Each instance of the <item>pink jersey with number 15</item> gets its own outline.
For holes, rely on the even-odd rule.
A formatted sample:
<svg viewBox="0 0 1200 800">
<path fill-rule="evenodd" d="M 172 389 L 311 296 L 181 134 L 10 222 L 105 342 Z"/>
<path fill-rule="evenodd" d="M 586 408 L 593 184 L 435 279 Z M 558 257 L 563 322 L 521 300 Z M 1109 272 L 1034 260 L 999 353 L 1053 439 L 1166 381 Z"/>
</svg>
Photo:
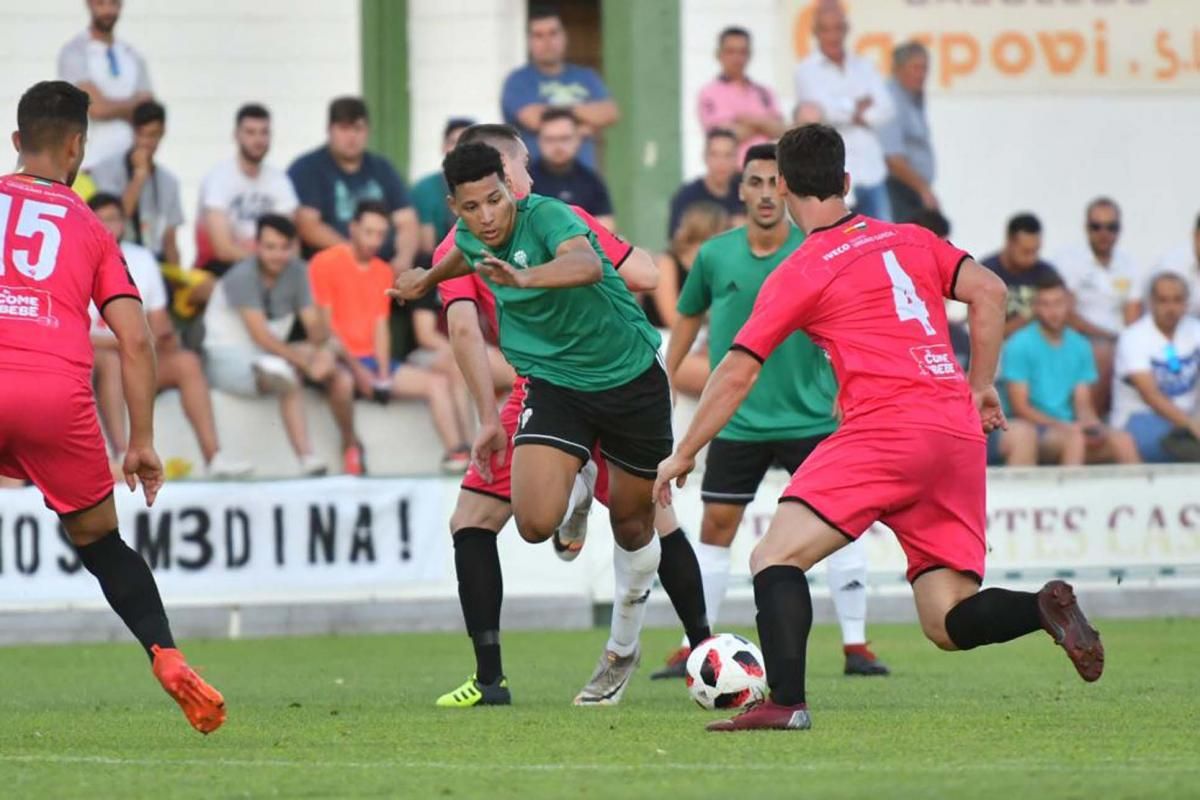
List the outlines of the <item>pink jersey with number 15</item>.
<svg viewBox="0 0 1200 800">
<path fill-rule="evenodd" d="M 951 348 L 943 298 L 952 298 L 959 267 L 970 255 L 917 226 L 891 224 L 854 214 L 830 227 L 814 230 L 800 247 L 775 270 L 761 288 L 754 310 L 732 345 L 763 361 L 788 335 L 800 329 L 828 353 L 839 384 L 839 403 L 844 416 L 842 429 L 929 429 L 982 441 L 982 427 L 966 381 Z"/>
</svg>

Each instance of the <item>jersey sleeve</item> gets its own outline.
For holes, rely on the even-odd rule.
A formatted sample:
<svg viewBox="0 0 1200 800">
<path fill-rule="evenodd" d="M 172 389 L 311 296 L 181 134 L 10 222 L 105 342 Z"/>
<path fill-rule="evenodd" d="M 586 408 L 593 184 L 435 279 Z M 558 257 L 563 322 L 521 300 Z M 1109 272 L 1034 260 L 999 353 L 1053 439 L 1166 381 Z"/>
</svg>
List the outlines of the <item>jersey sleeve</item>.
<svg viewBox="0 0 1200 800">
<path fill-rule="evenodd" d="M 435 265 L 448 255 L 452 249 L 456 246 L 455 242 L 457 230 L 457 226 L 452 226 L 435 249 L 433 256 L 433 264 Z"/>
<path fill-rule="evenodd" d="M 96 230 L 95 234 L 99 243 L 99 262 L 94 274 L 91 298 L 99 311 L 103 313 L 105 306 L 110 302 L 121 297 L 128 297 L 141 301 L 141 297 L 115 239 L 104 230 Z"/>
<path fill-rule="evenodd" d="M 963 262 L 971 257 L 968 252 L 957 247 L 947 240 L 941 239 L 931 232 L 927 233 L 939 277 L 943 298 L 956 299 L 954 292 L 959 270 Z"/>
<path fill-rule="evenodd" d="M 633 249 L 633 245 L 607 228 L 589 212 L 580 207 L 572 206 L 571 208 L 576 214 L 596 236 L 599 246 L 606 256 L 618 271 Z"/>
<path fill-rule="evenodd" d="M 443 308 L 447 308 L 453 303 L 459 301 L 467 301 L 478 303 L 478 290 L 476 275 L 465 275 L 442 282 L 437 289 L 441 299 Z"/>
<path fill-rule="evenodd" d="M 695 256 L 692 267 L 689 271 L 679 294 L 677 305 L 677 310 L 680 314 L 691 317 L 700 315 L 707 311 L 712 302 L 711 289 L 710 270 L 704 257 L 704 249 L 703 245 Z"/>
<path fill-rule="evenodd" d="M 534 232 L 545 244 L 551 253 L 555 253 L 563 243 L 575 237 L 588 235 L 589 229 L 582 219 L 578 216 L 565 204 L 559 201 L 549 201 L 543 203 L 536 208 L 530 220 Z"/>
<path fill-rule="evenodd" d="M 737 335 L 731 349 L 742 350 L 762 362 L 790 335 L 801 328 L 811 317 L 823 286 L 816 282 L 805 279 L 794 261 L 788 260 L 772 273 L 763 284 L 750 316 Z"/>
</svg>

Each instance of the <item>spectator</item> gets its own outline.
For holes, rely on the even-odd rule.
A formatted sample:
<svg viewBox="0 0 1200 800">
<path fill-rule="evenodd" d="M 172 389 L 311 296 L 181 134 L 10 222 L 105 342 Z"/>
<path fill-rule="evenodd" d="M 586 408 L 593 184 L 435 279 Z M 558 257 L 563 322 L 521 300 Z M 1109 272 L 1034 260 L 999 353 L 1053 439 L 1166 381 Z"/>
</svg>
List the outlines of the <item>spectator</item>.
<svg viewBox="0 0 1200 800">
<path fill-rule="evenodd" d="M 1096 379 L 1096 369 L 1090 346 L 1082 335 L 1067 326 L 1071 307 L 1071 297 L 1061 279 L 1055 273 L 1046 273 L 1037 281 L 1033 306 L 1036 322 L 1015 333 L 1003 346 L 1001 374 L 1011 415 L 1039 427 L 1040 448 L 1043 459 L 1067 465 L 1102 462 L 1138 463 L 1139 459 L 1133 438 L 1126 432 L 1109 428 L 1101 423 L 1092 402 L 1090 386 Z"/>
<path fill-rule="evenodd" d="M 379 255 L 397 270 L 410 269 L 419 243 L 419 227 L 415 211 L 411 207 L 405 183 L 387 159 L 366 150 L 369 128 L 368 111 L 364 102 L 358 97 L 342 97 L 330 102 L 326 144 L 296 159 L 287 171 L 301 204 L 295 216 L 305 259 L 321 250 L 345 242 L 356 205 L 363 200 L 380 200 L 388 207 L 392 227 Z"/>
<path fill-rule="evenodd" d="M 721 68 L 720 75 L 704 87 L 699 94 L 699 119 L 705 133 L 719 127 L 734 131 L 739 144 L 738 163 L 742 163 L 746 152 L 751 146 L 777 139 L 786 129 L 773 92 L 767 87 L 752 81 L 745 72 L 751 57 L 751 35 L 746 29 L 739 27 L 727 27 L 719 35 L 716 56 Z"/>
<path fill-rule="evenodd" d="M 1086 245 L 1080 244 L 1067 247 L 1057 253 L 1053 263 L 1074 296 L 1075 302 L 1072 326 L 1091 340 L 1099 377 L 1093 391 L 1098 411 L 1105 416 L 1110 408 L 1114 353 L 1118 333 L 1141 316 L 1140 287 L 1137 265 L 1129 255 L 1116 247 L 1121 227 L 1120 209 L 1112 199 L 1101 197 L 1088 204 L 1085 214 Z"/>
<path fill-rule="evenodd" d="M 895 116 L 879 130 L 888 172 L 887 187 L 894 220 L 901 223 L 913 222 L 921 211 L 938 210 L 939 202 L 932 188 L 935 175 L 935 160 L 926 110 L 924 89 L 929 70 L 929 53 L 925 46 L 915 40 L 898 46 L 893 52 L 893 76 L 887 85 L 896 110 Z"/>
<path fill-rule="evenodd" d="M 847 173 L 851 175 L 855 212 L 887 221 L 893 218 L 886 184 L 887 170 L 878 131 L 895 115 L 892 97 L 872 63 L 867 59 L 847 52 L 846 43 L 849 27 L 840 3 L 822 1 L 815 11 L 813 27 L 818 49 L 798 65 L 795 74 L 796 97 L 799 103 L 810 102 L 820 106 L 825 122 L 837 128 L 845 143 Z"/>
<path fill-rule="evenodd" d="M 1033 316 L 1033 297 L 1037 283 L 1057 273 L 1051 265 L 1039 258 L 1042 228 L 1039 219 L 1031 213 L 1020 213 L 1011 218 L 1007 224 L 1005 245 L 1002 250 L 983 259 L 982 264 L 1003 279 L 1008 289 L 1006 337 L 1029 323 Z"/>
<path fill-rule="evenodd" d="M 342 440 L 345 471 L 350 474 L 363 473 L 362 452 L 354 434 L 353 417 L 354 383 L 349 371 L 339 366 L 334 345 L 313 301 L 304 263 L 295 256 L 296 228 L 286 217 L 270 214 L 260 217 L 257 226 L 256 255 L 238 263 L 218 282 L 203 317 L 207 333 L 205 345 L 210 379 L 216 388 L 243 396 L 277 395 L 286 432 L 304 475 L 322 475 L 328 468 L 314 453 L 307 429 L 301 383 L 305 381 L 319 385 L 327 394 Z M 285 341 L 297 318 L 301 320 L 308 340 L 300 342 Z"/>
<path fill-rule="evenodd" d="M 1117 347 L 1114 387 L 1113 424 L 1131 433 L 1143 460 L 1154 463 L 1182 460 L 1172 453 L 1168 437 L 1189 442 L 1193 451 L 1200 445 L 1200 423 L 1197 419 L 1197 394 L 1200 389 L 1200 320 L 1188 315 L 1189 287 L 1183 278 L 1172 272 L 1161 272 L 1150 282 L 1149 313 L 1121 333 Z"/>
<path fill-rule="evenodd" d="M 208 384 L 199 356 L 182 348 L 167 311 L 167 298 L 163 277 L 152 253 L 140 245 L 122 240 L 125 219 L 120 198 L 99 192 L 90 199 L 89 205 L 120 245 L 123 257 L 141 296 L 149 327 L 154 339 L 158 370 L 158 389 L 178 388 L 184 412 L 195 433 L 206 467 L 206 474 L 212 478 L 244 477 L 253 471 L 251 465 L 229 459 L 220 450 Z M 120 361 L 116 340 L 93 304 L 92 309 L 92 340 L 95 351 L 95 368 L 98 408 L 117 462 L 121 462 L 128 445 L 128 437 Z"/>
<path fill-rule="evenodd" d="M 542 124 L 538 132 L 538 146 L 540 158 L 531 164 L 530 175 L 539 194 L 558 198 L 567 204 L 581 206 L 610 230 L 616 229 L 613 210 L 607 186 L 597 174 L 577 159 L 582 141 L 577 120 L 570 109 L 550 108 L 543 115 Z"/>
<path fill-rule="evenodd" d="M 122 6 L 121 0 L 88 0 L 87 5 L 92 19 L 89 27 L 64 45 L 58 55 L 57 72 L 60 79 L 74 83 L 86 92 L 90 98 L 87 146 L 82 168 L 88 169 L 100 162 L 126 153 L 133 143 L 132 117 L 135 107 L 152 98 L 152 88 L 148 69 L 142 56 L 129 44 L 116 38 L 114 32 Z"/>
<path fill-rule="evenodd" d="M 322 251 L 311 259 L 309 273 L 314 300 L 322 314 L 323 322 L 340 342 L 360 394 L 385 402 L 389 399 L 421 399 L 428 402 L 435 428 L 446 450 L 442 465 L 449 471 L 462 472 L 467 465 L 469 450 L 467 435 L 459 419 L 451 380 L 444 371 L 424 360 L 404 360 L 405 354 L 392 354 L 388 324 L 390 301 L 385 292 L 392 285 L 393 274 L 388 264 L 377 257 L 388 230 L 388 210 L 379 201 L 361 201 L 349 228 L 350 240 Z M 448 350 L 442 363 L 453 369 L 453 359 Z M 435 326 L 438 314 L 436 310 L 423 312 L 432 314 Z"/>
<path fill-rule="evenodd" d="M 449 191 L 440 169 L 415 182 L 412 188 L 412 200 L 420 226 L 419 252 L 431 257 L 437 244 L 443 239 L 456 222 L 456 217 L 446 201 Z M 447 123 L 443 133 L 442 152 L 443 156 L 453 150 L 464 130 L 474 124 L 473 120 L 466 118 L 451 118 Z"/>
<path fill-rule="evenodd" d="M 527 31 L 528 35 L 529 63 L 511 72 L 503 84 L 501 106 L 505 122 L 518 128 L 533 159 L 538 157 L 536 138 L 546 109 L 555 107 L 570 108 L 582 126 L 583 142 L 578 157 L 580 162 L 591 169 L 598 169 L 594 141 L 596 134 L 619 121 L 619 111 L 603 81 L 594 70 L 566 62 L 567 38 L 561 19 L 556 11 L 536 8 L 530 11 Z"/>
<path fill-rule="evenodd" d="M 165 133 L 166 112 L 163 105 L 148 99 L 134 109 L 132 120 L 134 133 L 132 149 L 96 164 L 91 171 L 98 191 L 118 195 L 121 199 L 127 221 L 125 239 L 147 247 L 161 263 L 180 265 L 180 256 L 177 244 L 177 230 L 184 220 L 181 203 L 179 182 L 173 173 L 155 161 L 155 156 Z"/>
<path fill-rule="evenodd" d="M 668 238 L 673 239 L 684 214 L 691 206 L 702 203 L 717 205 L 724 209 L 731 219 L 730 225 L 740 225 L 744 219 L 744 206 L 739 198 L 738 179 L 737 140 L 734 133 L 726 129 L 717 128 L 707 132 L 704 157 L 706 171 L 704 176 L 681 186 L 671 199 L 668 232 Z"/>
<path fill-rule="evenodd" d="M 1154 268 L 1153 273 L 1172 272 L 1182 277 L 1188 288 L 1189 302 L 1188 313 L 1200 316 L 1200 216 L 1198 216 L 1193 230 L 1192 241 L 1181 245 L 1165 254 Z"/>
<path fill-rule="evenodd" d="M 231 265 L 253 255 L 257 221 L 260 216 L 270 213 L 293 219 L 298 201 L 290 180 L 283 171 L 263 162 L 271 145 L 271 121 L 269 111 L 258 103 L 242 105 L 236 113 L 234 137 L 238 154 L 214 167 L 203 179 L 200 190 L 197 264 L 221 276 Z"/>
</svg>

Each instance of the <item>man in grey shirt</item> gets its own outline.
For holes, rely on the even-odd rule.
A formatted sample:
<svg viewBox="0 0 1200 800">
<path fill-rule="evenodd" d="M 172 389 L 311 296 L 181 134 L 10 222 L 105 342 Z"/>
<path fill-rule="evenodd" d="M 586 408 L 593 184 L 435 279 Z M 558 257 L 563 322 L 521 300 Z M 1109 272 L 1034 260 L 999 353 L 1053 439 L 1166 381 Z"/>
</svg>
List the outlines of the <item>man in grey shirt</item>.
<svg viewBox="0 0 1200 800">
<path fill-rule="evenodd" d="M 922 210 L 938 210 L 939 202 L 932 188 L 935 175 L 935 162 L 925 105 L 924 88 L 929 69 L 929 55 L 925 46 L 913 40 L 897 47 L 893 53 L 893 77 L 887 84 L 894 101 L 897 114 L 879 131 L 888 170 L 887 186 L 893 210 L 894 221 L 898 223 L 912 222 Z"/>
</svg>

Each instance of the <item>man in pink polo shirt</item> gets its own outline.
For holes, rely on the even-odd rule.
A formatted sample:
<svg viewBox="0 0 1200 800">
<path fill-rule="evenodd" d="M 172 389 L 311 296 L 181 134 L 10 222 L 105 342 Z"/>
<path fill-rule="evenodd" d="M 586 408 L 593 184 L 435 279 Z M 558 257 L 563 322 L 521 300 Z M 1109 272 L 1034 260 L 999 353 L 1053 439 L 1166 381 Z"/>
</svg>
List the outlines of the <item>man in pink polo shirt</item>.
<svg viewBox="0 0 1200 800">
<path fill-rule="evenodd" d="M 719 34 L 717 58 L 721 66 L 721 74 L 702 89 L 699 96 L 699 119 L 706 133 L 715 128 L 728 128 L 736 134 L 739 146 L 738 163 L 742 162 L 746 151 L 752 146 L 777 139 L 786 129 L 773 92 L 768 88 L 751 80 L 745 72 L 751 56 L 751 36 L 746 29 L 739 27 L 727 27 Z"/>
</svg>

